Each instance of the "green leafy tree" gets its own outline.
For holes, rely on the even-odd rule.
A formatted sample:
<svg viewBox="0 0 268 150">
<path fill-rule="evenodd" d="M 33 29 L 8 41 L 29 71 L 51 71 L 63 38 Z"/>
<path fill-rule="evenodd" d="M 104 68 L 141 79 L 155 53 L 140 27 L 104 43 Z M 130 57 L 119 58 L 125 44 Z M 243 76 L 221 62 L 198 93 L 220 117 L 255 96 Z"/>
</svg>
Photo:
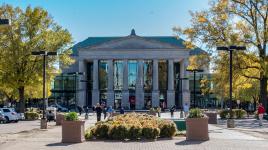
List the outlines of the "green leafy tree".
<svg viewBox="0 0 268 150">
<path fill-rule="evenodd" d="M 225 45 L 243 45 L 247 46 L 247 52 L 255 52 L 257 57 L 253 60 L 259 65 L 259 72 L 258 76 L 251 76 L 249 73 L 247 77 L 248 78 L 258 79 L 260 86 L 260 99 L 267 109 L 267 58 L 266 53 L 268 42 L 268 0 L 212 0 L 210 3 L 211 7 L 207 10 L 196 12 L 191 12 L 192 18 L 192 24 L 190 27 L 183 29 L 179 27 L 173 29 L 180 35 L 184 35 L 186 39 L 185 45 L 192 48 L 194 44 L 205 43 L 208 49 L 212 51 L 215 50 L 216 46 Z M 245 66 L 240 69 L 246 70 L 250 68 L 257 68 L 254 64 L 253 66 Z"/>
<path fill-rule="evenodd" d="M 20 112 L 24 112 L 25 108 L 25 94 L 33 93 L 37 91 L 41 91 L 42 81 L 42 57 L 32 56 L 30 52 L 43 50 L 50 51 L 56 51 L 60 54 L 57 56 L 49 57 L 46 65 L 47 69 L 47 82 L 49 83 L 55 74 L 54 73 L 57 69 L 56 65 L 59 60 L 64 67 L 74 62 L 70 56 L 71 52 L 70 48 L 72 43 L 71 34 L 53 21 L 52 17 L 48 13 L 47 11 L 39 7 L 32 8 L 29 6 L 24 10 L 18 7 L 13 7 L 9 5 L 2 5 L 0 8 L 0 18 L 6 18 L 11 20 L 11 25 L 3 29 L 0 33 L 0 73 L 1 85 L 5 85 L 4 91 L 11 89 L 17 91 L 18 96 L 20 103 Z M 37 92 L 37 96 L 42 92 Z M 36 86 L 36 89 L 32 88 Z"/>
</svg>

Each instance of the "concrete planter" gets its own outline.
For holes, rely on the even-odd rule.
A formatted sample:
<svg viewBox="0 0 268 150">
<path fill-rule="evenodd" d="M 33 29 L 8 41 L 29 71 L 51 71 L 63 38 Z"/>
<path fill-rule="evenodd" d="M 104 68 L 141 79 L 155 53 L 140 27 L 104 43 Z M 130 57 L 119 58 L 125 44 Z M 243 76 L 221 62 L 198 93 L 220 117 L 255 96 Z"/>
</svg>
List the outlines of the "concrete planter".
<svg viewBox="0 0 268 150">
<path fill-rule="evenodd" d="M 64 114 L 57 113 L 56 116 L 56 125 L 62 125 L 62 121 L 64 120 Z"/>
<path fill-rule="evenodd" d="M 234 119 L 227 119 L 227 128 L 235 128 L 235 123 Z"/>
<path fill-rule="evenodd" d="M 209 118 L 208 121 L 209 124 L 217 124 L 217 113 L 215 112 L 206 112 L 205 115 Z"/>
<path fill-rule="evenodd" d="M 208 118 L 204 117 L 206 118 L 187 118 L 186 121 L 186 139 L 189 140 L 209 140 L 208 129 Z"/>
<path fill-rule="evenodd" d="M 85 133 L 85 129 L 84 125 L 85 121 L 67 121 L 63 120 L 62 123 L 62 142 L 65 143 L 80 143 L 84 141 L 85 141 L 85 136 L 84 138 Z"/>
</svg>

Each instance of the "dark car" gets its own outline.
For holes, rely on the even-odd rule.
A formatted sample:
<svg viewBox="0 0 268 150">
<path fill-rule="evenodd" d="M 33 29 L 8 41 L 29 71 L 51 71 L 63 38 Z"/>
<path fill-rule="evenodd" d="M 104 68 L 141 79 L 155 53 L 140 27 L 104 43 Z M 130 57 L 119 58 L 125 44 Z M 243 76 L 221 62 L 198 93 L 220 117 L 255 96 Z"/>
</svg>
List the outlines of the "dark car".
<svg viewBox="0 0 268 150">
<path fill-rule="evenodd" d="M 0 123 L 6 123 L 6 119 L 3 113 L 2 112 L 1 110 L 0 113 Z"/>
</svg>

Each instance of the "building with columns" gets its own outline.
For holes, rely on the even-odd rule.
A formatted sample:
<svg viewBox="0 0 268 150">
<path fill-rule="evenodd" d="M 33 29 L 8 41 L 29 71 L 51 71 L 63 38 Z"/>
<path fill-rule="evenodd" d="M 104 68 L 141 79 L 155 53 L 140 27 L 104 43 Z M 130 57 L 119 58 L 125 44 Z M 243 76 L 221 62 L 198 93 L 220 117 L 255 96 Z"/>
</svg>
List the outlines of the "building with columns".
<svg viewBox="0 0 268 150">
<path fill-rule="evenodd" d="M 135 30 L 132 30 L 130 36 L 120 37 L 91 37 L 75 45 L 73 49 L 73 57 L 76 61 L 73 65 L 63 70 L 63 75 L 72 72 L 84 72 L 84 74 L 76 77 L 74 82 L 75 86 L 74 95 L 72 99 L 68 104 L 73 103 L 80 106 L 92 106 L 98 103 L 106 103 L 106 105 L 112 106 L 116 109 L 123 107 L 126 109 L 148 109 L 152 107 L 158 107 L 169 108 L 175 105 L 180 108 L 185 103 L 190 104 L 189 80 L 181 80 L 181 78 L 188 77 L 188 73 L 186 69 L 188 65 L 188 61 L 191 51 L 203 51 L 198 48 L 194 50 L 187 49 L 183 44 L 183 40 L 172 36 L 161 36 L 143 37 L 135 35 Z M 56 88 L 53 93 L 57 92 Z"/>
</svg>

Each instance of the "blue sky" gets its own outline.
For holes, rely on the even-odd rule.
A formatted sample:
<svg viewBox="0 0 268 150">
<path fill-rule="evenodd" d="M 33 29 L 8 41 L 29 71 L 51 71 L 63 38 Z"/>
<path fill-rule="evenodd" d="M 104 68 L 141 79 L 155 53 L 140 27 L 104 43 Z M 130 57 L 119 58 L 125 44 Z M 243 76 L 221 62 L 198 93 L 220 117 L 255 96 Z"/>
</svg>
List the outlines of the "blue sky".
<svg viewBox="0 0 268 150">
<path fill-rule="evenodd" d="M 190 19 L 189 10 L 193 11 L 202 10 L 208 8 L 208 0 L 0 0 L 1 4 L 9 4 L 25 8 L 29 5 L 33 7 L 38 6 L 45 8 L 58 24 L 69 30 L 72 33 L 75 43 L 83 40 L 90 36 L 125 36 L 129 35 L 132 28 L 136 29 L 136 34 L 143 36 L 166 36 L 173 35 L 172 27 L 177 26 L 185 27 L 190 25 Z"/>
</svg>

